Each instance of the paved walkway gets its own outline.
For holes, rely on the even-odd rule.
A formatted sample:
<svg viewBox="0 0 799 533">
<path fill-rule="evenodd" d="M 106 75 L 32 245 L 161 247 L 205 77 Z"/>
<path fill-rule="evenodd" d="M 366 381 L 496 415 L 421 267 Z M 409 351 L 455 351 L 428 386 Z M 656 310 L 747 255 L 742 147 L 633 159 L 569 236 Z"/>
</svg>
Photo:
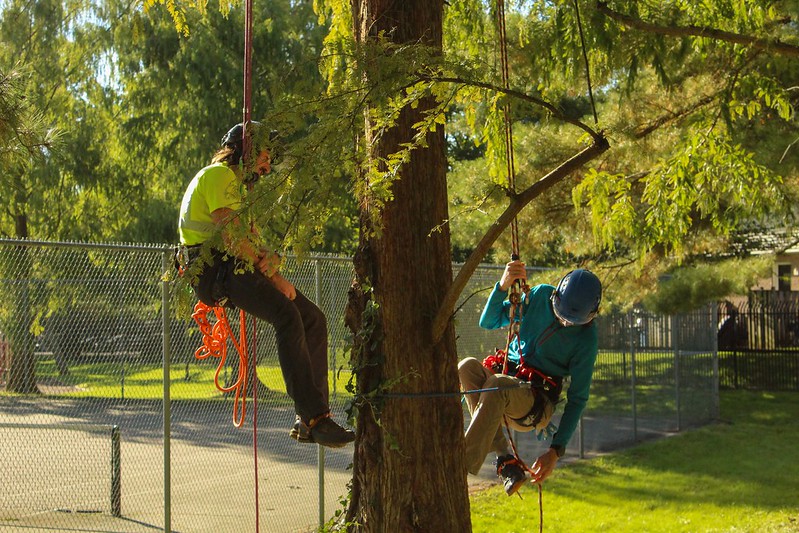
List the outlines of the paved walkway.
<svg viewBox="0 0 799 533">
<path fill-rule="evenodd" d="M 252 450 L 252 431 L 232 429 L 230 403 L 175 403 L 172 415 L 171 468 L 171 516 L 164 515 L 163 424 L 158 402 L 126 402 L 122 404 L 58 400 L 41 401 L 3 398 L 0 402 L 0 424 L 118 424 L 122 434 L 122 517 L 111 516 L 107 489 L 97 492 L 91 478 L 108 479 L 108 437 L 102 434 L 50 430 L 26 435 L 24 429 L 4 429 L 0 449 L 5 459 L 0 478 L 0 531 L 18 533 L 35 531 L 116 532 L 158 532 L 168 520 L 173 531 L 185 533 L 223 533 L 229 531 L 255 531 L 254 462 Z M 347 491 L 353 445 L 335 451 L 297 443 L 286 437 L 293 415 L 287 408 L 273 407 L 259 412 L 258 447 L 258 481 L 261 532 L 311 532 L 319 521 L 318 501 L 323 500 L 325 519 L 340 508 L 339 500 Z M 522 458 L 530 462 L 549 445 L 528 434 L 521 434 L 516 441 Z M 479 475 L 469 477 L 470 487 L 477 488 L 496 483 L 492 457 L 488 457 Z M 585 422 L 617 432 L 623 423 L 622 419 Z M 319 462 L 324 461 L 324 495 L 320 494 Z M 31 497 L 38 511 L 30 511 Z M 25 441 L 14 441 L 14 434 Z M 85 495 L 85 501 L 75 494 Z"/>
</svg>

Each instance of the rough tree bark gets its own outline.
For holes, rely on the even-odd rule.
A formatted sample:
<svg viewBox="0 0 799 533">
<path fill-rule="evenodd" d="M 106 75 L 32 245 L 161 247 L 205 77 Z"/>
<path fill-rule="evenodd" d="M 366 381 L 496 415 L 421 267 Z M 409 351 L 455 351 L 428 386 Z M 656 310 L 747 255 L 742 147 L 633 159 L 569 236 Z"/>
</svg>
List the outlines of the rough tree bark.
<svg viewBox="0 0 799 533">
<path fill-rule="evenodd" d="M 448 218 L 444 131 L 442 127 L 427 136 L 427 147 L 415 150 L 392 187 L 393 199 L 379 212 L 380 232 L 373 232 L 371 215 L 376 206 L 362 201 L 360 247 L 355 259 L 357 278 L 350 295 L 347 324 L 359 335 L 353 354 L 361 403 L 358 415 L 352 498 L 348 515 L 364 531 L 466 532 L 471 530 L 466 475 L 463 459 L 463 419 L 458 394 L 446 397 L 367 397 L 377 387 L 390 385 L 390 393 L 458 392 L 456 349 L 452 324 L 447 325 L 438 342 L 431 341 L 431 324 L 452 281 L 449 231 L 445 224 L 438 232 L 430 232 Z M 363 42 L 381 33 L 398 43 L 420 42 L 441 48 L 443 0 L 352 0 L 356 39 Z M 374 158 L 394 153 L 414 136 L 412 126 L 434 102 L 430 101 L 402 111 L 397 126 L 377 139 L 363 139 Z"/>
</svg>

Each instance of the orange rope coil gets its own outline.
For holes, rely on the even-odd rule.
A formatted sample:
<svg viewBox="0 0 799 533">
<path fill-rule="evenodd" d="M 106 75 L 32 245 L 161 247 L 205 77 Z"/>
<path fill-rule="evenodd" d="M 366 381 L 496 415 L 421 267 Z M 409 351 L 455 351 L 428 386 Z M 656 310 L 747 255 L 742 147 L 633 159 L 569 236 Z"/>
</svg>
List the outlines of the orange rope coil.
<svg viewBox="0 0 799 533">
<path fill-rule="evenodd" d="M 246 340 L 246 329 L 244 311 L 240 311 L 240 340 L 236 339 L 230 327 L 224 307 L 213 307 L 200 302 L 195 305 L 192 317 L 197 324 L 202 335 L 202 344 L 195 352 L 195 359 L 204 360 L 212 357 L 220 359 L 214 377 L 215 388 L 224 393 L 234 392 L 233 422 L 235 427 L 241 427 L 245 418 L 249 361 Z M 219 379 L 227 358 L 227 343 L 229 339 L 239 354 L 238 376 L 230 386 L 223 385 Z M 212 327 L 208 315 L 213 310 L 216 320 Z"/>
</svg>

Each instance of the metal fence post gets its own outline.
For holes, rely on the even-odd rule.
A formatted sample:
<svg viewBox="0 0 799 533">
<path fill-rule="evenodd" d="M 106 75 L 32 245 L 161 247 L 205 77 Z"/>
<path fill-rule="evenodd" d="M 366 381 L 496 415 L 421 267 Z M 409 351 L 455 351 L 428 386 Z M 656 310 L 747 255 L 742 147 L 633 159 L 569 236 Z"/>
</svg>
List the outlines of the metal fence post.
<svg viewBox="0 0 799 533">
<path fill-rule="evenodd" d="M 111 511 L 113 516 L 117 517 L 121 516 L 121 455 L 120 430 L 118 425 L 113 425 L 111 429 Z"/>
<path fill-rule="evenodd" d="M 162 339 L 163 361 L 163 447 L 164 469 L 163 475 L 164 491 L 164 532 L 171 532 L 171 407 L 170 394 L 171 338 L 169 296 L 169 284 L 168 280 L 162 280 L 161 288 L 162 304 Z M 162 259 L 162 273 L 168 272 L 170 267 L 170 248 L 166 248 L 163 252 Z"/>
<path fill-rule="evenodd" d="M 718 344 L 718 336 L 716 328 L 710 328 L 709 331 L 711 343 L 712 355 L 713 387 L 713 394 L 712 417 L 716 419 L 720 418 L 720 401 L 719 392 L 720 382 Z M 711 316 L 712 324 L 718 324 L 718 305 L 711 303 Z"/>
<path fill-rule="evenodd" d="M 630 354 L 631 406 L 633 430 L 633 441 L 637 441 L 637 400 L 636 396 L 637 392 L 636 371 L 635 346 L 635 332 L 633 327 L 634 321 L 632 308 L 628 313 L 629 346 Z"/>
</svg>

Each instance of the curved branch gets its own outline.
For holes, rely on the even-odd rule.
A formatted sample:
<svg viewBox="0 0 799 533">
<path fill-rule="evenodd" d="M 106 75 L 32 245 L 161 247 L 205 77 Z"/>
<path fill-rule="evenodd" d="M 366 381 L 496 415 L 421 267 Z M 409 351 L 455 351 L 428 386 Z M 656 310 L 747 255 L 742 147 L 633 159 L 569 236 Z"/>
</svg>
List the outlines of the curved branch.
<svg viewBox="0 0 799 533">
<path fill-rule="evenodd" d="M 799 46 L 784 43 L 776 39 L 765 39 L 726 31 L 713 28 L 693 25 L 683 26 L 664 26 L 648 22 L 613 10 L 603 1 L 596 1 L 596 9 L 602 14 L 630 28 L 661 35 L 679 37 L 689 36 L 702 37 L 748 46 L 760 50 L 766 50 L 792 57 L 799 57 Z"/>
<path fill-rule="evenodd" d="M 642 139 L 663 126 L 678 120 L 711 103 L 718 98 L 722 91 L 715 94 L 708 95 L 685 107 L 671 113 L 661 116 L 638 128 L 633 133 L 633 138 L 638 139 Z"/>
<path fill-rule="evenodd" d="M 432 334 L 433 342 L 437 343 L 442 337 L 451 318 L 457 301 L 472 275 L 497 239 L 523 208 L 533 200 L 566 178 L 569 174 L 600 155 L 609 149 L 609 143 L 600 132 L 592 144 L 567 160 L 522 192 L 511 197 L 510 203 L 505 210 L 482 238 L 461 268 L 447 292 L 432 323 Z"/>
<path fill-rule="evenodd" d="M 447 83 L 452 83 L 481 88 L 504 94 L 511 97 L 531 103 L 544 108 L 550 112 L 553 117 L 582 129 L 591 136 L 595 143 L 599 143 L 603 137 L 602 133 L 595 130 L 581 121 L 569 118 L 564 115 L 552 104 L 544 100 L 520 91 L 499 86 L 486 82 L 475 80 L 470 80 L 458 77 L 438 76 L 426 76 L 421 79 L 428 81 Z"/>
</svg>

